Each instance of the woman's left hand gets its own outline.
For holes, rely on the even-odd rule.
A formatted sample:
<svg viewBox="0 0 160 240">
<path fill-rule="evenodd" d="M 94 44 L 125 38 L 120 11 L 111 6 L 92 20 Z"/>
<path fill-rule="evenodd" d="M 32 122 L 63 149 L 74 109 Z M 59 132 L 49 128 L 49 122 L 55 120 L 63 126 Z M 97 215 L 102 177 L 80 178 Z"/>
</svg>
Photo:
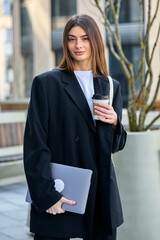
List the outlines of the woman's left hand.
<svg viewBox="0 0 160 240">
<path fill-rule="evenodd" d="M 106 123 L 112 124 L 115 128 L 116 127 L 118 120 L 118 119 L 117 115 L 112 106 L 111 106 L 107 104 L 101 103 L 97 106 L 95 106 L 95 111 L 97 115 L 98 119 Z"/>
</svg>

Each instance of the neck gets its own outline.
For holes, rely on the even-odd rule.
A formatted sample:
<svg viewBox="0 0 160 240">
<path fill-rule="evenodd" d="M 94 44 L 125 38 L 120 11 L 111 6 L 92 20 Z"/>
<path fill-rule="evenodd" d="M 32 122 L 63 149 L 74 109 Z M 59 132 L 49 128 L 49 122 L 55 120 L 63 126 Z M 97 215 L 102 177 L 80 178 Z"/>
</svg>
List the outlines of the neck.
<svg viewBox="0 0 160 240">
<path fill-rule="evenodd" d="M 74 65 L 73 66 L 75 71 L 87 71 L 92 70 L 91 64 L 89 63 L 78 62 L 74 62 Z"/>
</svg>

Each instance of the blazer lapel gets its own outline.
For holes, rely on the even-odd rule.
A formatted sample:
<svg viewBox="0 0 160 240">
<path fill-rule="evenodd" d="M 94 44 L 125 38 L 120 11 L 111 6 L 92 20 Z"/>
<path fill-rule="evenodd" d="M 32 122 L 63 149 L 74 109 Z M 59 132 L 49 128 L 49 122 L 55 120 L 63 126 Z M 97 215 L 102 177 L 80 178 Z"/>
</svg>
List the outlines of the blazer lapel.
<svg viewBox="0 0 160 240">
<path fill-rule="evenodd" d="M 83 115 L 87 122 L 94 132 L 96 132 L 96 128 L 94 124 L 92 116 L 88 103 L 82 90 L 80 86 L 74 73 L 63 72 L 63 80 L 62 80 L 64 84 L 64 88 L 65 90 L 70 96 L 79 109 Z"/>
<path fill-rule="evenodd" d="M 95 92 L 96 94 L 109 95 L 109 81 L 107 77 L 103 76 L 104 77 L 97 77 L 93 79 L 94 87 Z"/>
</svg>

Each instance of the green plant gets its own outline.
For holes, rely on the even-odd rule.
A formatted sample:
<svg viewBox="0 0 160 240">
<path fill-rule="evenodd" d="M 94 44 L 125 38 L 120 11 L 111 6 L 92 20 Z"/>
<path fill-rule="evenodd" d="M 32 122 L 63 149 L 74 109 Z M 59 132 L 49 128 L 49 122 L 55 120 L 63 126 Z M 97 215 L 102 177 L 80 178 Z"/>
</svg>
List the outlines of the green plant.
<svg viewBox="0 0 160 240">
<path fill-rule="evenodd" d="M 158 118 L 160 118 L 160 113 L 145 127 L 145 120 L 147 115 L 153 108 L 157 98 L 159 92 L 160 86 L 160 74 L 158 77 L 156 89 L 153 97 L 151 102 L 149 104 L 148 101 L 150 96 L 152 83 L 153 83 L 153 73 L 152 62 L 157 44 L 159 40 L 160 34 L 160 23 L 157 27 L 157 32 L 155 37 L 155 41 L 152 48 L 151 48 L 149 44 L 149 40 L 152 28 L 158 15 L 158 11 L 160 7 L 160 0 L 155 1 L 156 6 L 155 11 L 153 15 L 151 13 L 151 0 L 146 0 L 145 3 L 148 2 L 148 9 L 146 27 L 145 32 L 143 31 L 145 10 L 143 0 L 137 0 L 139 4 L 140 13 L 139 30 L 139 42 L 141 50 L 141 55 L 137 72 L 134 72 L 134 65 L 126 56 L 123 50 L 119 28 L 119 18 L 121 7 L 121 0 L 106 0 L 104 6 L 102 7 L 102 0 L 93 0 L 95 5 L 100 12 L 103 19 L 103 24 L 105 25 L 106 33 L 108 37 L 109 45 L 110 50 L 114 56 L 119 62 L 123 71 L 123 73 L 126 78 L 128 82 L 128 90 L 129 94 L 128 99 L 128 113 L 129 125 L 130 131 L 145 131 L 149 129 Z M 136 82 L 140 77 L 141 85 L 139 92 L 137 94 L 136 87 Z M 111 23 L 110 16 L 111 14 L 112 16 L 113 23 Z"/>
</svg>

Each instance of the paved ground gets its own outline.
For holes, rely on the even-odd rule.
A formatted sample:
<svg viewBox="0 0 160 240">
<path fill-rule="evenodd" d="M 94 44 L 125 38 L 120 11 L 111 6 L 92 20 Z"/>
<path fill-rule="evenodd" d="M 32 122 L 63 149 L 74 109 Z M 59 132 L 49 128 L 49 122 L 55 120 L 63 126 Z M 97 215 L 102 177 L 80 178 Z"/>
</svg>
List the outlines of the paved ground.
<svg viewBox="0 0 160 240">
<path fill-rule="evenodd" d="M 24 182 L 20 182 L 22 183 L 18 183 L 4 186 L 0 186 L 0 240 L 33 240 L 33 236 L 29 233 L 29 229 L 27 226 L 27 217 L 29 205 L 25 202 L 25 197 L 27 189 L 26 183 Z M 73 240 L 80 240 L 82 239 L 76 238 L 72 239 Z"/>
<path fill-rule="evenodd" d="M 33 240 L 33 238 L 29 233 L 29 229 L 26 225 L 27 221 L 28 204 L 26 203 L 25 202 L 25 196 L 27 187 L 25 182 L 21 182 L 21 183 L 12 184 L 12 185 L 1 186 L 0 189 L 0 240 Z"/>
</svg>

